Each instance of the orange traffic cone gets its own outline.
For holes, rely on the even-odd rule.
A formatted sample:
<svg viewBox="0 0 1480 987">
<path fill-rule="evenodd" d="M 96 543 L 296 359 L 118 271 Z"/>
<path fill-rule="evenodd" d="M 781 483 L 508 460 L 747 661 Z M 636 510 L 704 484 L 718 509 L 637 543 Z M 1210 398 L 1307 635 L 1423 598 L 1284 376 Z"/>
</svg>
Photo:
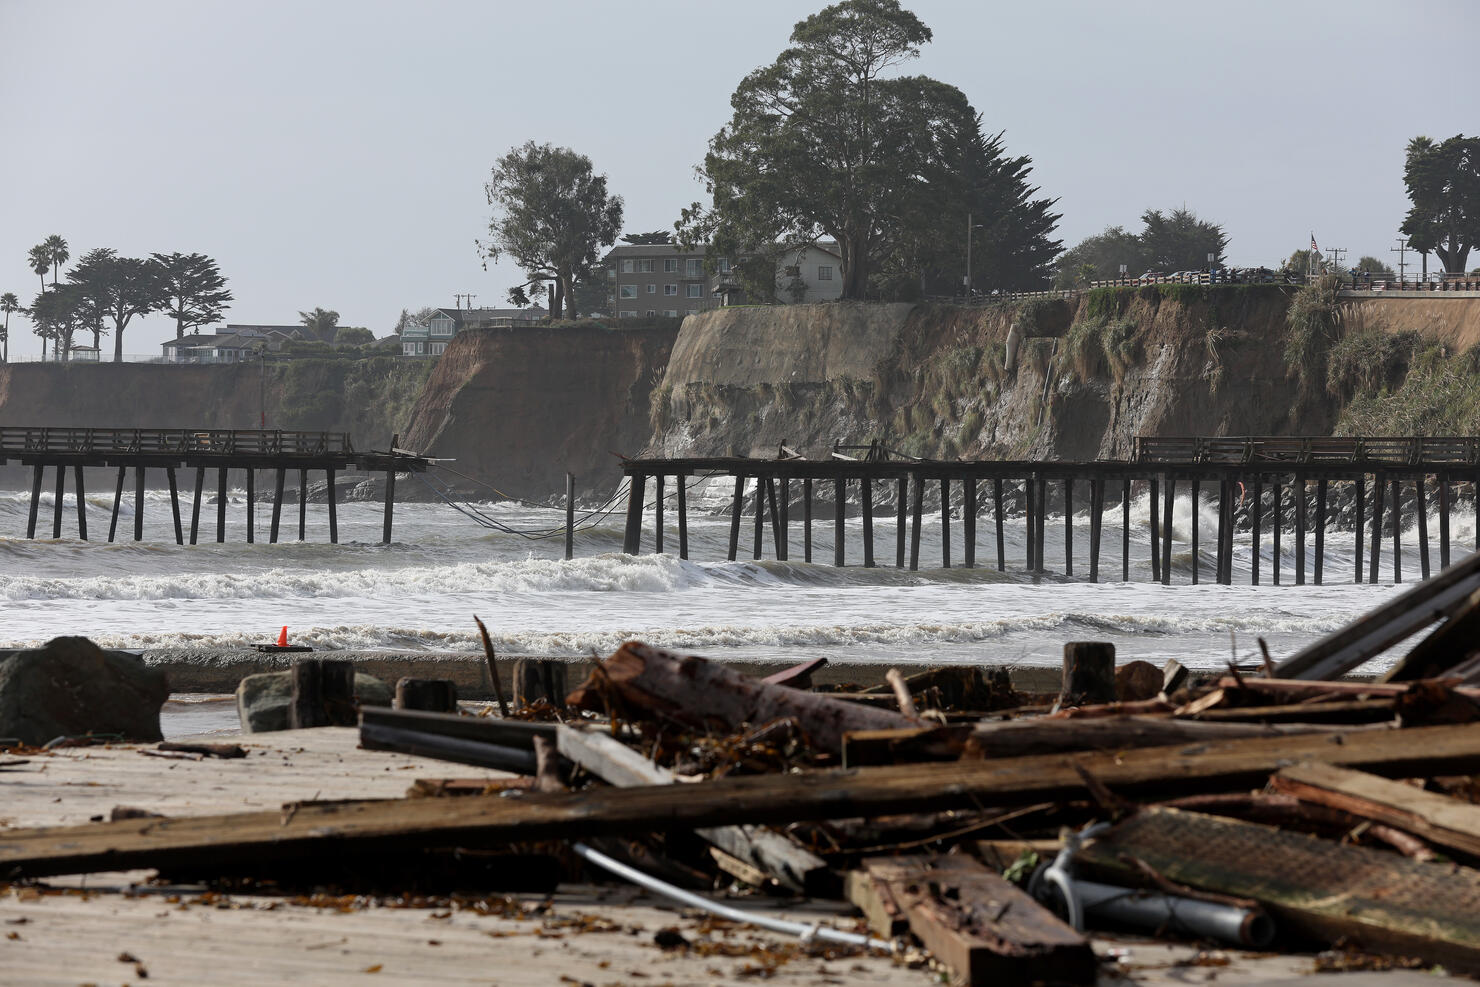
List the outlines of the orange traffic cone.
<svg viewBox="0 0 1480 987">
<path fill-rule="evenodd" d="M 277 640 L 277 647 L 287 647 L 288 643 L 287 636 L 287 630 L 286 626 L 283 626 Z"/>
</svg>

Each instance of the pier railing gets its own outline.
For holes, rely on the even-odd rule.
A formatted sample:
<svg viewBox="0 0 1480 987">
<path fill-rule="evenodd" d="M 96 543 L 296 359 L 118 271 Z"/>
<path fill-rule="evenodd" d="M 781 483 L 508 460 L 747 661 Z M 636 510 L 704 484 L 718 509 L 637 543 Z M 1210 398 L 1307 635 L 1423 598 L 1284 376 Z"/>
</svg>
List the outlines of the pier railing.
<svg viewBox="0 0 1480 987">
<path fill-rule="evenodd" d="M 83 455 L 154 454 L 169 456 L 259 456 L 292 457 L 354 456 L 355 452 L 349 433 L 288 430 L 87 428 L 59 427 L 13 427 L 0 427 L 0 456 L 51 453 Z"/>
<path fill-rule="evenodd" d="M 1401 437 L 1139 437 L 1135 439 L 1133 459 L 1140 463 L 1231 465 L 1260 463 L 1297 465 L 1316 464 L 1358 464 L 1363 463 L 1417 466 L 1424 464 L 1480 466 L 1480 436 L 1446 436 L 1424 437 L 1405 436 Z"/>
</svg>

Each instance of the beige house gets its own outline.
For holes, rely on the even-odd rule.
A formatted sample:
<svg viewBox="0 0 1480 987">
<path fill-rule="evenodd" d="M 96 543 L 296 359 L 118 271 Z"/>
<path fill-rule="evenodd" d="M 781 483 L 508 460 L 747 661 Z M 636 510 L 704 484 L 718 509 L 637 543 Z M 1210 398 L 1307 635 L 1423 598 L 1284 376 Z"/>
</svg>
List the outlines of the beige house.
<svg viewBox="0 0 1480 987">
<path fill-rule="evenodd" d="M 732 275 L 730 258 L 716 258 L 713 275 L 705 271 L 708 248 L 684 250 L 672 244 L 619 245 L 604 257 L 609 287 L 608 304 L 610 313 L 622 319 L 652 316 L 680 317 L 724 305 L 745 304 L 747 299 Z M 784 303 L 802 303 L 835 300 L 842 295 L 841 259 L 832 243 L 823 242 L 785 253 L 777 266 L 775 300 Z"/>
</svg>

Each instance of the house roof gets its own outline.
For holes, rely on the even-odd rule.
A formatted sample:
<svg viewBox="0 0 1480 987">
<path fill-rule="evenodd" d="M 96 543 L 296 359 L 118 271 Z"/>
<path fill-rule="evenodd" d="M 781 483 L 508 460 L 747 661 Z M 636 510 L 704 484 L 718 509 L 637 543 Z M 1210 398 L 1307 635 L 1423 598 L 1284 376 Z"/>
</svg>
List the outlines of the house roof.
<svg viewBox="0 0 1480 987">
<path fill-rule="evenodd" d="M 690 255 L 703 256 L 707 251 L 707 247 L 702 245 L 686 250 L 676 244 L 654 244 L 650 245 L 622 244 L 610 249 L 605 256 L 617 258 L 643 256 L 683 256 Z"/>
</svg>

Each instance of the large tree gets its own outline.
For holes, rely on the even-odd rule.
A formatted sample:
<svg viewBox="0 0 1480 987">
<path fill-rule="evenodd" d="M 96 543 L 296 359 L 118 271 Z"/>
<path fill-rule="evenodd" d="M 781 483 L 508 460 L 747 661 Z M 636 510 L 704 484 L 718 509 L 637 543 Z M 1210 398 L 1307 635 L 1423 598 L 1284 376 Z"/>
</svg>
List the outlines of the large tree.
<svg viewBox="0 0 1480 987">
<path fill-rule="evenodd" d="M 60 267 L 70 258 L 68 242 L 61 236 L 55 234 L 47 236 L 42 245 L 46 250 L 52 267 L 53 279 L 52 286 L 57 287 Z"/>
<path fill-rule="evenodd" d="M 153 253 L 150 257 L 158 267 L 161 286 L 167 299 L 163 312 L 175 319 L 177 340 L 199 327 L 216 323 L 233 298 L 214 260 L 202 254 L 194 253 L 186 255 L 177 252 L 169 254 Z"/>
<path fill-rule="evenodd" d="M 18 297 L 13 292 L 6 292 L 0 295 L 0 311 L 4 316 L 3 328 L 0 328 L 0 346 L 3 346 L 3 351 L 0 351 L 0 362 L 8 362 L 8 341 L 10 316 L 16 312 L 25 312 L 24 308 L 20 305 Z"/>
<path fill-rule="evenodd" d="M 1408 237 L 1409 245 L 1427 258 L 1428 251 L 1434 252 L 1449 273 L 1464 273 L 1469 250 L 1480 243 L 1480 137 L 1466 138 L 1462 134 L 1437 143 L 1425 136 L 1415 138 L 1408 143 L 1404 174 L 1404 179 L 1412 206 L 1400 229 Z"/>
<path fill-rule="evenodd" d="M 665 245 L 673 243 L 673 232 L 669 230 L 660 230 L 651 232 L 626 234 L 621 237 L 623 243 L 631 245 Z"/>
<path fill-rule="evenodd" d="M 339 312 L 316 307 L 312 312 L 299 311 L 300 319 L 311 339 L 328 343 L 333 341 L 338 330 Z"/>
<path fill-rule="evenodd" d="M 922 76 L 882 77 L 889 70 L 915 57 L 932 32 L 895 0 L 843 0 L 794 25 L 789 46 L 774 62 L 745 76 L 731 97 L 732 119 L 712 139 L 701 170 L 713 205 L 687 208 L 677 227 L 684 243 L 712 242 L 715 256 L 745 256 L 779 242 L 791 247 L 831 237 L 839 247 L 843 298 L 865 298 L 872 268 L 897 250 L 922 225 L 932 225 L 962 186 L 948 168 L 947 153 L 971 132 L 976 118 L 963 94 L 956 88 Z"/>
<path fill-rule="evenodd" d="M 1119 277 L 1122 264 L 1128 276 L 1135 277 L 1144 272 L 1147 266 L 1146 251 L 1139 235 L 1128 232 L 1123 226 L 1110 226 L 1099 234 L 1092 235 L 1062 254 L 1058 259 L 1055 286 L 1064 289 L 1085 286 L 1091 280 Z"/>
<path fill-rule="evenodd" d="M 103 318 L 111 319 L 114 338 L 114 362 L 122 362 L 124 333 L 132 318 L 161 310 L 168 304 L 157 266 L 152 260 L 119 256 L 110 248 L 97 248 L 87 252 L 68 274 L 68 282 L 79 287 L 81 295 L 98 315 L 90 327 L 96 340 L 100 340 Z"/>
<path fill-rule="evenodd" d="M 74 346 L 74 338 L 78 332 L 95 330 L 97 315 L 92 300 L 87 297 L 85 287 L 70 282 L 58 285 L 37 295 L 30 308 L 30 318 L 38 334 L 43 336 L 43 349 L 48 338 L 54 342 L 54 357 L 61 362 L 67 361 Z"/>
<path fill-rule="evenodd" d="M 1055 285 L 1064 288 L 1085 284 L 1092 280 L 1119 277 L 1121 265 L 1125 265 L 1127 276 L 1135 277 L 1149 268 L 1163 273 L 1207 269 L 1209 253 L 1215 266 L 1223 264 L 1228 238 L 1219 224 L 1201 220 L 1189 209 L 1181 207 L 1164 214 L 1159 210 L 1149 209 L 1142 215 L 1142 231 L 1133 235 L 1120 226 L 1109 227 L 1102 233 L 1089 237 L 1058 257 Z"/>
<path fill-rule="evenodd" d="M 529 141 L 498 159 L 485 189 L 488 203 L 493 209 L 487 242 L 477 244 L 486 262 L 507 255 L 521 268 L 528 281 L 510 290 L 510 302 L 523 307 L 536 289 L 551 285 L 549 315 L 558 319 L 567 305 L 574 305 L 576 282 L 589 276 L 603 248 L 614 243 L 622 224 L 623 200 L 608 193 L 606 176 L 595 174 L 590 158 L 569 149 Z"/>
<path fill-rule="evenodd" d="M 46 244 L 42 243 L 36 245 L 29 249 L 27 257 L 28 266 L 39 277 L 42 291 L 46 289 L 45 275 L 51 268 L 51 256 Z"/>
</svg>

